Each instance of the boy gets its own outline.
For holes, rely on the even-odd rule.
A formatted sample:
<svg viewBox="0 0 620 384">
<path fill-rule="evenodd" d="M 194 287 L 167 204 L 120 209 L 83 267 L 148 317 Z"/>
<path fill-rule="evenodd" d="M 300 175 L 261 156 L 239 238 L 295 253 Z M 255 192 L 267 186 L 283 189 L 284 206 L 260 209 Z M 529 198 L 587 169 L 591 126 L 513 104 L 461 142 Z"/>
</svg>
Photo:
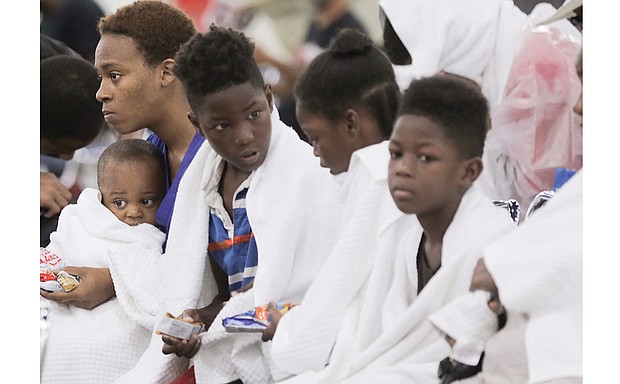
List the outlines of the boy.
<svg viewBox="0 0 620 384">
<path fill-rule="evenodd" d="M 465 337 L 479 342 L 485 352 L 483 371 L 462 383 L 521 382 L 582 383 L 583 275 L 583 174 L 580 169 L 541 210 L 529 218 L 514 232 L 485 248 L 482 258 L 478 261 L 471 280 L 471 294 L 464 295 L 433 315 L 433 323 L 443 332 L 458 342 Z M 507 318 L 505 326 L 497 333 L 497 327 L 485 329 L 484 324 L 465 320 L 480 318 L 491 310 L 495 313 L 504 313 Z M 467 307 L 462 304 L 481 291 L 487 292 L 491 299 Z M 577 74 L 582 79 L 582 53 L 580 50 L 576 64 Z M 580 96 L 573 109 L 577 115 L 582 116 L 582 97 Z M 453 350 L 454 359 L 465 364 Z"/>
<path fill-rule="evenodd" d="M 68 265 L 109 268 L 116 272 L 115 286 L 118 296 L 91 310 L 87 310 L 63 303 L 50 302 L 50 316 L 51 330 L 41 368 L 41 383 L 61 383 L 76 380 L 91 383 L 109 383 L 133 367 L 148 345 L 153 321 L 157 312 L 157 285 L 148 286 L 143 281 L 132 281 L 133 270 L 149 268 L 154 269 L 165 236 L 156 226 L 155 213 L 164 195 L 165 187 L 163 154 L 152 144 L 144 140 L 132 139 L 113 143 L 102 154 L 98 163 L 97 181 L 99 190 L 88 188 L 81 193 L 76 204 L 69 204 L 61 213 L 57 231 L 53 233 L 47 250 L 57 255 Z"/>
<path fill-rule="evenodd" d="M 194 36 L 177 54 L 175 72 L 183 83 L 192 109 L 188 118 L 207 139 L 188 169 L 180 186 L 170 228 L 166 252 L 162 259 L 161 268 L 166 274 L 162 283 L 165 293 L 164 310 L 176 314 L 190 308 L 184 315 L 212 326 L 207 333 L 185 342 L 165 336 L 153 341 L 152 346 L 165 354 L 193 357 L 203 343 L 195 363 L 196 377 L 200 381 L 202 375 L 209 375 L 211 380 L 225 382 L 239 379 L 252 383 L 252 364 L 266 364 L 261 349 L 260 334 L 226 334 L 221 324 L 221 318 L 241 313 L 270 301 L 299 303 L 335 240 L 340 209 L 331 175 L 321 168 L 310 147 L 298 137 L 294 130 L 280 122 L 269 85 L 265 85 L 253 55 L 254 45 L 241 32 L 212 26 L 207 33 Z M 154 360 L 135 370 L 136 378 L 152 377 L 156 380 L 169 374 L 172 365 L 187 365 L 187 359 L 158 363 Z M 240 287 L 248 291 L 230 298 L 230 293 Z M 245 356 L 234 360 L 232 356 L 238 354 Z"/>
<path fill-rule="evenodd" d="M 512 221 L 480 191 L 475 182 L 482 170 L 481 157 L 486 132 L 488 109 L 486 100 L 479 90 L 450 76 L 437 76 L 414 81 L 404 94 L 389 146 L 388 186 L 394 202 L 400 211 L 416 215 L 420 225 L 413 226 L 401 240 L 396 254 L 380 254 L 360 298 L 347 310 L 327 366 L 318 372 L 308 371 L 294 378 L 290 382 L 326 382 L 361 383 L 379 382 L 418 383 L 437 381 L 437 364 L 450 353 L 443 340 L 428 321 L 428 314 L 456 295 L 467 291 L 476 259 L 483 245 L 514 227 Z"/>
</svg>

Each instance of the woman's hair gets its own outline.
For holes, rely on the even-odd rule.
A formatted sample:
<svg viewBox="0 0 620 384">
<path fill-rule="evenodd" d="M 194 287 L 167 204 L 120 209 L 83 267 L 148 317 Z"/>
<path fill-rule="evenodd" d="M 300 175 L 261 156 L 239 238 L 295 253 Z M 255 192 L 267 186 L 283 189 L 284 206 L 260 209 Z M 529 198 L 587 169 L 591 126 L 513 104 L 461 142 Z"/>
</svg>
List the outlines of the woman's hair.
<svg viewBox="0 0 620 384">
<path fill-rule="evenodd" d="M 99 87 L 98 74 L 93 64 L 80 57 L 76 57 L 65 55 L 58 55 L 40 61 L 40 137 L 52 141 L 63 139 L 71 139 L 90 142 L 97 136 L 103 125 L 102 104 L 94 97 Z"/>
<path fill-rule="evenodd" d="M 425 117 L 437 123 L 443 127 L 443 131 L 446 136 L 455 142 L 461 156 L 468 158 L 482 156 L 488 125 L 489 108 L 487 100 L 479 89 L 462 79 L 449 75 L 438 75 L 413 81 L 403 94 L 402 102 L 398 112 L 398 116 L 411 114 Z"/>
<path fill-rule="evenodd" d="M 105 170 L 107 166 L 113 163 L 121 163 L 130 164 L 142 162 L 153 161 L 157 168 L 158 173 L 165 176 L 165 161 L 163 152 L 150 142 L 142 139 L 123 139 L 115 142 L 111 144 L 104 150 L 99 158 L 97 166 L 97 181 L 99 185 L 105 174 Z M 162 180 L 166 179 L 162 175 Z"/>
<path fill-rule="evenodd" d="M 166 59 L 173 58 L 180 46 L 191 38 L 197 32 L 192 19 L 179 9 L 169 4 L 155 0 L 140 0 L 120 8 L 113 14 L 100 19 L 98 25 L 99 35 L 110 34 L 117 34 L 131 38 L 143 54 L 147 63 L 151 66 L 156 66 Z"/>
<path fill-rule="evenodd" d="M 354 29 L 342 29 L 332 41 L 329 48 L 314 59 L 297 81 L 294 92 L 298 107 L 307 112 L 320 114 L 333 122 L 343 116 L 347 109 L 358 107 L 364 108 L 376 119 L 382 132 L 389 138 L 392 130 L 400 98 L 400 93 L 392 66 L 387 57 L 377 48 L 369 37 Z"/>
<path fill-rule="evenodd" d="M 254 58 L 254 45 L 242 32 L 229 28 L 218 27 L 212 24 L 208 32 L 197 34 L 181 47 L 175 58 L 176 64 L 173 71 L 183 84 L 191 106 L 196 111 L 203 103 L 206 96 L 223 90 L 235 85 L 249 83 L 256 88 L 263 89 L 264 85 L 262 74 Z"/>
</svg>

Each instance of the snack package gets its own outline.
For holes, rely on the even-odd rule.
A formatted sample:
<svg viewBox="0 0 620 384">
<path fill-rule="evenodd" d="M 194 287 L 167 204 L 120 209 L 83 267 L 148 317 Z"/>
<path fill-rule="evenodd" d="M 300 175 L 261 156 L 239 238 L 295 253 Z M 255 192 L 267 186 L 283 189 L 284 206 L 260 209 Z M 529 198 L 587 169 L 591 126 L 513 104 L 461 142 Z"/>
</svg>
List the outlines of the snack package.
<svg viewBox="0 0 620 384">
<path fill-rule="evenodd" d="M 187 340 L 193 335 L 202 332 L 204 324 L 200 322 L 192 323 L 176 317 L 169 313 L 167 313 L 159 318 L 155 327 L 155 333 L 159 335 L 166 335 Z"/>
<path fill-rule="evenodd" d="M 65 265 L 63 260 L 57 255 L 40 246 L 40 288 L 50 292 L 69 292 L 76 288 L 79 284 L 80 278 L 63 271 L 60 271 Z"/>
<path fill-rule="evenodd" d="M 262 332 L 269 324 L 271 320 L 269 313 L 266 306 L 258 306 L 253 309 L 241 314 L 225 318 L 222 323 L 227 332 Z M 277 303 L 276 308 L 284 315 L 287 311 L 295 305 L 289 303 L 285 304 Z"/>
</svg>

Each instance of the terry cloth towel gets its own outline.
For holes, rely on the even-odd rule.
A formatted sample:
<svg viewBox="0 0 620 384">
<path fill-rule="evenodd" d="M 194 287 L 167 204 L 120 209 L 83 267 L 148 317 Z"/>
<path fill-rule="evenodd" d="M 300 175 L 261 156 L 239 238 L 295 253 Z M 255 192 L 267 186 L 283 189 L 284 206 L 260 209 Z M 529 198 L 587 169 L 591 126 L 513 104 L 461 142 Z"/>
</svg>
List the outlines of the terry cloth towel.
<svg viewBox="0 0 620 384">
<path fill-rule="evenodd" d="M 400 242 L 397 254 L 378 254 L 370 277 L 351 303 L 346 312 L 328 365 L 319 372 L 309 371 L 284 382 L 291 383 L 402 383 L 425 383 L 437 381 L 438 363 L 450 353 L 450 346 L 429 321 L 430 315 L 461 294 L 468 292 L 472 273 L 485 245 L 514 229 L 514 225 L 501 208 L 496 207 L 474 184 L 463 197 L 455 216 L 444 236 L 442 255 L 442 266 L 416 298 L 417 284 L 416 257 L 423 230 L 419 225 L 411 228 Z"/>
<path fill-rule="evenodd" d="M 86 188 L 80 195 L 76 204 L 69 205 L 62 210 L 56 232 L 52 233 L 47 249 L 62 258 L 67 266 L 77 266 L 110 268 L 117 296 L 91 310 L 51 302 L 49 319 L 51 326 L 41 370 L 41 383 L 65 383 L 70 382 L 93 383 L 110 383 L 133 367 L 149 344 L 152 323 L 158 311 L 157 303 L 157 285 L 148 285 L 154 281 L 133 281 L 133 274 L 141 268 L 155 270 L 165 235 L 155 227 L 149 224 L 130 226 L 120 221 L 101 202 L 101 194 L 96 189 Z"/>
<path fill-rule="evenodd" d="M 492 107 L 501 99 L 519 34 L 525 25 L 527 16 L 514 5 L 512 1 L 502 0 L 380 0 L 378 5 L 382 8 L 397 34 L 412 57 L 412 65 L 398 68 L 398 73 L 406 78 L 398 82 L 407 86 L 413 78 L 432 76 L 441 70 L 470 78 L 479 84 Z"/>
<path fill-rule="evenodd" d="M 345 204 L 345 216 L 341 224 L 340 236 L 327 261 L 309 289 L 300 306 L 292 308 L 280 321 L 271 347 L 272 359 L 278 367 L 289 374 L 298 374 L 308 370 L 319 371 L 327 363 L 346 310 L 370 274 L 376 255 L 380 253 L 389 255 L 395 253 L 398 242 L 407 230 L 416 225 L 417 221 L 414 215 L 406 215 L 399 211 L 390 195 L 387 180 L 387 174 L 389 157 L 388 140 L 378 144 L 361 149 L 353 153 L 341 196 Z"/>
<path fill-rule="evenodd" d="M 280 121 L 278 111 L 274 108 L 271 118 L 272 130 L 270 145 L 265 161 L 251 176 L 251 183 L 246 199 L 247 214 L 257 243 L 259 259 L 253 289 L 246 294 L 232 297 L 224 309 L 234 314 L 244 312 L 258 305 L 265 305 L 270 301 L 299 303 L 335 241 L 341 206 L 337 199 L 337 185 L 327 169 L 321 168 L 309 145 L 299 139 L 295 131 Z M 202 308 L 212 301 L 217 291 L 207 254 L 209 213 L 205 188 L 221 158 L 206 140 L 188 168 L 180 185 L 168 236 L 166 252 L 161 258 L 160 271 L 165 301 L 163 311 L 179 315 L 186 308 Z M 154 335 L 148 353 L 124 383 L 138 382 L 146 377 L 157 383 L 172 370 L 187 369 L 188 359 L 163 357 L 161 336 Z M 202 355 L 215 353 L 218 344 L 245 339 L 237 334 L 218 334 L 217 329 L 223 330 L 220 319 L 216 319 L 209 331 L 205 333 L 201 350 L 195 357 L 195 371 L 198 382 L 209 382 L 211 377 L 218 377 L 224 366 L 211 367 L 200 364 Z M 235 353 L 262 356 L 260 334 L 251 344 L 235 346 Z M 245 363 L 242 358 L 232 362 L 236 369 L 242 369 Z M 232 370 L 231 381 L 243 373 Z M 252 377 L 240 377 L 244 383 L 252 383 Z M 231 360 L 232 349 L 221 358 Z"/>
<path fill-rule="evenodd" d="M 583 176 L 581 170 L 567 182 L 547 204 L 544 208 L 529 218 L 511 234 L 487 247 L 484 252 L 484 261 L 498 288 L 501 302 L 510 311 L 526 314 L 529 318 L 525 334 L 525 342 L 529 372 L 529 383 L 537 383 L 556 378 L 582 377 L 582 259 L 583 255 L 582 230 L 583 217 L 582 186 Z"/>
<path fill-rule="evenodd" d="M 452 357 L 456 360 L 467 365 L 476 366 L 484 349 L 486 341 L 498 331 L 498 317 L 487 307 L 491 296 L 488 291 L 478 291 L 464 293 L 435 313 L 431 315 L 430 320 L 433 325 L 444 334 L 449 336 L 456 341 L 452 348 Z"/>
</svg>

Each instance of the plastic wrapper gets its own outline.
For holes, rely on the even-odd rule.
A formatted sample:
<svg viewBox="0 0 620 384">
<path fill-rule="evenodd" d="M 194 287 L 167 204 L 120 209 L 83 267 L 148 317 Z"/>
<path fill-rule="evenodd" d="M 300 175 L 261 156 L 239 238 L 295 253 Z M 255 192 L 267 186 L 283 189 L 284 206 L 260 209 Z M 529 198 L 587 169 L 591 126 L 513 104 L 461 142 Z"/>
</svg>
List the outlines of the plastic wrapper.
<svg viewBox="0 0 620 384">
<path fill-rule="evenodd" d="M 525 208 L 538 192 L 553 189 L 557 168 L 579 170 L 582 166 L 582 136 L 581 117 L 572 110 L 581 95 L 581 83 L 575 68 L 576 59 L 582 45 L 569 32 L 556 26 L 531 28 L 523 32 L 520 48 L 515 54 L 502 101 L 492 112 L 492 128 L 488 133 L 485 145 L 485 168 L 489 171 L 494 183 L 494 198 L 503 199 L 515 198 Z"/>
<path fill-rule="evenodd" d="M 61 270 L 65 265 L 63 260 L 57 255 L 40 246 L 40 288 L 50 292 L 69 292 L 76 288 L 79 284 L 80 280 L 79 276 L 75 276 Z"/>
<path fill-rule="evenodd" d="M 269 324 L 272 321 L 266 306 L 258 306 L 253 309 L 241 314 L 225 318 L 222 323 L 227 332 L 262 332 Z M 283 304 L 279 303 L 274 307 L 281 312 L 280 313 L 285 314 L 294 305 L 290 304 Z"/>
<path fill-rule="evenodd" d="M 155 333 L 161 335 L 166 335 L 187 340 L 193 335 L 202 332 L 204 328 L 204 324 L 200 322 L 188 322 L 169 313 L 167 313 L 159 318 L 155 327 Z"/>
</svg>

